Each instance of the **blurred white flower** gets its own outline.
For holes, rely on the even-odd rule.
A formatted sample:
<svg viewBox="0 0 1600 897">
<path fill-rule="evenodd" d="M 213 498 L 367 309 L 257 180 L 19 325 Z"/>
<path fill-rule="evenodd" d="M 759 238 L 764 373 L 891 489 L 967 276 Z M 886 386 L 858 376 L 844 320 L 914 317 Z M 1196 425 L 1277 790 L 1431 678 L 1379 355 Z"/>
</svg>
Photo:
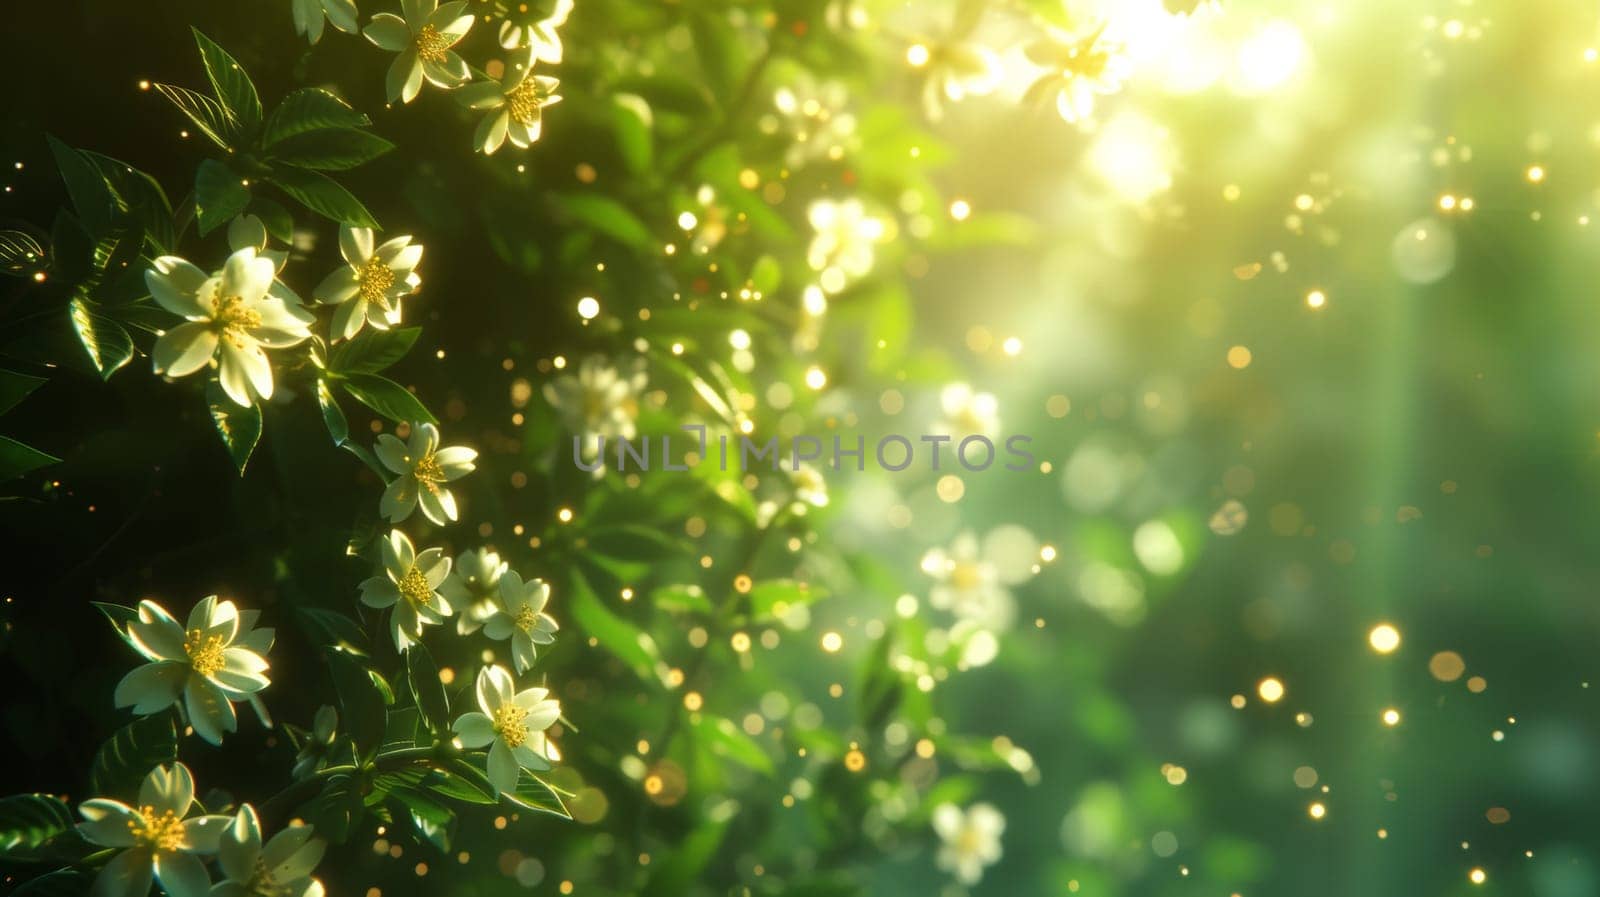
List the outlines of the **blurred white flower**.
<svg viewBox="0 0 1600 897">
<path fill-rule="evenodd" d="M 1082 123 L 1092 116 L 1097 96 L 1116 93 L 1129 73 L 1129 63 L 1119 48 L 1104 40 L 1106 26 L 1102 24 L 1084 37 L 1051 28 L 1046 37 L 1024 47 L 1024 53 L 1030 61 L 1047 71 L 1028 88 L 1025 100 L 1038 104 L 1054 99 L 1058 113 L 1068 123 Z"/>
<path fill-rule="evenodd" d="M 209 596 L 193 607 L 185 627 L 152 600 L 140 601 L 137 618 L 129 622 L 126 631 L 135 649 L 151 662 L 126 673 L 115 689 L 114 700 L 117 707 L 131 707 L 136 714 L 148 715 L 162 710 L 182 700 L 191 725 L 199 736 L 213 744 L 221 744 L 223 733 L 236 731 L 237 718 L 231 702 L 245 700 L 268 685 L 266 654 L 275 639 L 273 629 L 254 629 L 258 611 L 240 611 L 233 602 Z"/>
<path fill-rule="evenodd" d="M 471 28 L 475 16 L 466 13 L 467 1 L 459 0 L 438 5 L 437 0 L 401 0 L 404 18 L 388 13 L 381 13 L 374 16 L 364 32 L 369 41 L 382 49 L 398 54 L 387 73 L 386 87 L 389 100 L 409 103 L 420 91 L 424 79 L 442 89 L 453 89 L 468 81 L 471 73 L 467 63 L 452 49 Z"/>
<path fill-rule="evenodd" d="M 907 49 L 906 60 L 924 76 L 923 105 L 928 118 L 935 121 L 942 119 L 945 101 L 958 102 L 968 96 L 980 96 L 992 93 L 1002 80 L 1003 74 L 999 57 L 993 50 L 971 39 L 986 6 L 981 0 L 965 0 L 957 4 L 953 23 L 942 37 L 917 41 Z"/>
<path fill-rule="evenodd" d="M 766 118 L 764 127 L 770 132 L 783 131 L 791 139 L 783 158 L 790 169 L 800 169 L 812 162 L 823 160 L 838 161 L 861 147 L 856 118 L 848 109 L 849 89 L 840 81 L 818 81 L 808 69 L 794 72 L 774 94 L 774 106 L 780 116 Z"/>
<path fill-rule="evenodd" d="M 186 818 L 194 803 L 194 783 L 188 768 L 181 763 L 153 768 L 141 784 L 136 807 L 108 798 L 92 798 L 79 806 L 85 821 L 76 827 L 87 841 L 103 847 L 122 848 L 100 871 L 91 889 L 92 897 L 146 897 L 154 878 L 169 897 L 207 897 L 212 884 L 203 862 L 198 856 L 216 853 L 221 835 L 230 820 L 228 816 L 208 815 Z"/>
<path fill-rule="evenodd" d="M 931 819 L 932 826 L 942 843 L 936 857 L 936 863 L 939 868 L 955 875 L 962 884 L 973 885 L 980 881 L 985 868 L 999 861 L 1002 855 L 1001 836 L 1005 828 L 1005 818 L 997 808 L 987 803 L 974 804 L 964 811 L 949 803 L 936 806 Z"/>
<path fill-rule="evenodd" d="M 1015 601 L 1009 588 L 1031 579 L 1039 545 L 1030 532 L 1020 526 L 1006 525 L 993 530 L 980 542 L 972 532 L 965 532 L 957 536 L 948 549 L 933 549 L 924 556 L 920 567 L 936 582 L 929 595 L 929 604 L 936 609 L 948 611 L 961 620 L 970 621 L 992 632 L 1003 632 L 1011 626 L 1015 616 Z"/>
<path fill-rule="evenodd" d="M 498 641 L 509 639 L 514 664 L 518 673 L 524 673 L 533 666 L 536 656 L 536 646 L 552 644 L 559 626 L 545 610 L 551 592 L 548 584 L 537 578 L 524 581 L 516 571 L 506 571 L 499 580 L 498 603 L 493 613 L 484 623 L 484 635 L 490 639 Z"/>
<path fill-rule="evenodd" d="M 809 463 L 801 462 L 795 469 L 791 470 L 789 478 L 793 491 L 794 500 L 804 505 L 820 508 L 828 506 L 829 496 L 827 483 L 822 472 Z"/>
<path fill-rule="evenodd" d="M 395 237 L 374 248 L 374 232 L 369 228 L 341 226 L 339 244 L 346 265 L 329 275 L 318 285 L 313 295 L 320 302 L 337 305 L 331 324 L 331 333 L 335 338 L 350 339 L 368 323 L 378 329 L 386 329 L 401 322 L 401 299 L 417 290 L 422 282 L 415 272 L 423 253 L 422 244 L 411 244 L 412 237 L 407 234 Z"/>
<path fill-rule="evenodd" d="M 561 417 L 566 428 L 581 439 L 581 455 L 586 462 L 595 460 L 600 453 L 599 440 L 631 439 L 635 436 L 640 397 L 648 383 L 642 364 L 635 364 L 630 371 L 621 371 L 599 356 L 588 356 L 581 362 L 576 374 L 567 374 L 543 386 L 543 395 Z"/>
<path fill-rule="evenodd" d="M 574 6 L 573 0 L 557 0 L 549 16 L 521 24 L 510 19 L 502 23 L 498 36 L 500 44 L 506 49 L 531 48 L 534 59 L 554 65 L 562 62 L 563 48 L 558 28 L 564 25 Z"/>
<path fill-rule="evenodd" d="M 271 294 L 277 270 L 274 262 L 247 246 L 231 254 L 219 273 L 209 275 L 178 256 L 160 256 L 144 274 L 147 285 L 158 304 L 188 321 L 162 333 L 151 352 L 156 373 L 176 378 L 195 373 L 217 358 L 219 383 L 228 397 L 241 406 L 252 405 L 256 397 L 270 398 L 273 391 L 272 367 L 263 348 L 287 348 L 310 337 L 308 326 L 315 318 L 297 305 L 291 305 Z"/>
<path fill-rule="evenodd" d="M 967 436 L 979 435 L 994 439 L 1001 433 L 997 399 L 992 393 L 975 391 L 969 384 L 957 382 L 947 385 L 940 393 L 941 420 L 936 424 L 936 431 L 951 435 L 956 442 Z"/>
<path fill-rule="evenodd" d="M 494 614 L 498 605 L 499 582 L 509 565 L 500 559 L 498 553 L 486 548 L 461 552 L 455 560 L 450 574 L 440 586 L 440 592 L 457 612 L 457 632 L 461 635 L 468 635 L 478 630 L 488 618 Z"/>
<path fill-rule="evenodd" d="M 820 285 L 827 294 L 839 293 L 849 282 L 869 274 L 875 264 L 875 245 L 886 237 L 886 225 L 883 219 L 868 215 L 864 205 L 858 198 L 841 200 L 821 199 L 814 201 L 808 208 L 807 217 L 815 232 L 807 251 L 807 263 L 820 274 Z"/>
<path fill-rule="evenodd" d="M 350 34 L 359 33 L 357 5 L 351 0 L 292 0 L 292 14 L 296 32 L 306 37 L 309 43 L 316 44 L 323 34 L 325 18 L 338 29 Z"/>
<path fill-rule="evenodd" d="M 477 81 L 463 88 L 458 94 L 458 100 L 468 108 L 488 112 L 476 130 L 473 140 L 475 148 L 487 154 L 494 154 L 508 138 L 514 146 L 525 149 L 540 138 L 542 130 L 542 113 L 545 108 L 560 102 L 561 97 L 554 92 L 560 83 L 556 78 L 533 74 L 534 56 L 525 62 L 508 66 L 501 81 Z"/>
<path fill-rule="evenodd" d="M 418 553 L 409 538 L 400 530 L 392 530 L 388 537 L 381 541 L 382 573 L 360 583 L 362 604 L 379 609 L 393 607 L 391 630 L 397 650 L 405 651 L 422 636 L 423 626 L 440 624 L 453 608 L 438 590 L 450 571 L 450 560 L 440 548 L 430 548 Z"/>
<path fill-rule="evenodd" d="M 545 732 L 561 715 L 558 701 L 548 698 L 548 689 L 536 687 L 517 692 L 512 675 L 502 667 L 490 664 L 481 671 L 476 681 L 476 696 L 481 712 L 473 711 L 464 714 L 455 722 L 454 729 L 464 748 L 473 749 L 489 746 L 487 769 L 489 781 L 502 793 L 515 791 L 521 768 L 539 769 L 548 768 L 548 760 L 553 759 Z"/>
<path fill-rule="evenodd" d="M 322 858 L 326 845 L 323 840 L 313 837 L 313 828 L 308 825 L 293 825 L 280 831 L 264 844 L 259 821 L 255 809 L 249 804 L 244 804 L 221 835 L 217 851 L 218 862 L 225 879 L 211 889 L 209 897 L 323 897 L 324 886 L 310 874 Z"/>
<path fill-rule="evenodd" d="M 420 506 L 424 517 L 440 527 L 458 519 L 458 510 L 454 495 L 444 484 L 454 481 L 475 469 L 476 451 L 462 446 L 440 447 L 440 433 L 432 423 L 412 423 L 408 441 L 404 442 L 390 434 L 379 434 L 375 446 L 375 453 L 384 466 L 398 475 L 387 486 L 380 500 L 380 513 L 393 524 L 404 521 Z"/>
</svg>

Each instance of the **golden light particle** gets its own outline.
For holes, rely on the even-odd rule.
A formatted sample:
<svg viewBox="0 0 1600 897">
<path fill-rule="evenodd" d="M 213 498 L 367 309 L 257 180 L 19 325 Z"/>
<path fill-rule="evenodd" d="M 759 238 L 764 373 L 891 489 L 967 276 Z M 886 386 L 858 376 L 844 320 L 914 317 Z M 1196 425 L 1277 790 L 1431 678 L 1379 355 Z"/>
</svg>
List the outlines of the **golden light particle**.
<svg viewBox="0 0 1600 897">
<path fill-rule="evenodd" d="M 827 384 L 827 374 L 819 367 L 815 366 L 811 366 L 806 372 L 804 377 L 806 385 L 813 390 L 820 390 Z"/>
<path fill-rule="evenodd" d="M 1228 364 L 1235 369 L 1244 369 L 1250 365 L 1253 357 L 1251 351 L 1243 345 L 1236 345 L 1229 348 L 1226 356 Z"/>
<path fill-rule="evenodd" d="M 1473 676 L 1468 679 L 1467 684 L 1468 690 L 1473 693 L 1481 693 L 1486 690 L 1487 686 L 1486 678 L 1479 676 Z"/>
<path fill-rule="evenodd" d="M 1438 202 L 1439 210 L 1446 211 L 1453 211 L 1457 206 L 1458 200 L 1454 195 L 1446 193 L 1440 196 Z"/>
<path fill-rule="evenodd" d="M 956 199 L 949 205 L 949 213 L 952 219 L 959 222 L 967 220 L 970 216 L 972 210 L 970 203 L 963 199 Z"/>
<path fill-rule="evenodd" d="M 664 783 L 661 777 L 655 774 L 651 774 L 644 779 L 643 786 L 646 794 L 653 796 L 660 794 L 664 787 Z"/>
<path fill-rule="evenodd" d="M 913 44 L 907 48 L 906 55 L 906 62 L 913 67 L 921 67 L 925 65 L 930 61 L 931 55 L 929 48 L 922 44 Z"/>
<path fill-rule="evenodd" d="M 1180 766 L 1169 764 L 1164 768 L 1163 773 L 1166 780 L 1171 786 L 1179 786 L 1185 783 L 1187 779 L 1187 773 L 1186 769 Z"/>
<path fill-rule="evenodd" d="M 1267 677 L 1260 681 L 1257 688 L 1258 694 L 1262 700 L 1268 703 L 1275 703 L 1282 699 L 1285 693 L 1285 688 L 1282 682 L 1274 677 Z"/>
<path fill-rule="evenodd" d="M 703 705 L 703 697 L 697 692 L 692 691 L 685 694 L 683 701 L 685 708 L 692 712 L 700 710 Z"/>
<path fill-rule="evenodd" d="M 866 763 L 866 759 L 863 753 L 858 749 L 852 749 L 845 754 L 844 761 L 845 767 L 852 772 L 858 772 L 865 768 Z"/>
<path fill-rule="evenodd" d="M 942 502 L 953 503 L 958 501 L 964 496 L 965 488 L 963 480 L 959 477 L 952 474 L 941 477 L 936 483 L 936 493 Z"/>
<path fill-rule="evenodd" d="M 741 573 L 734 578 L 733 582 L 733 586 L 736 591 L 741 594 L 746 594 L 753 588 L 753 579 L 747 574 Z"/>
<path fill-rule="evenodd" d="M 1247 701 L 1244 695 L 1240 694 L 1235 694 L 1230 699 L 1230 705 L 1235 709 L 1243 709 L 1246 705 Z"/>
<path fill-rule="evenodd" d="M 1396 627 L 1388 623 L 1380 623 L 1372 628 L 1367 639 L 1373 650 L 1380 654 L 1389 654 L 1396 650 L 1401 642 L 1401 635 Z"/>
<path fill-rule="evenodd" d="M 1069 414 L 1071 407 L 1070 399 L 1066 396 L 1061 394 L 1057 394 L 1049 397 L 1046 402 L 1046 411 L 1053 418 L 1063 418 Z"/>
<path fill-rule="evenodd" d="M 1384 724 L 1391 727 L 1396 726 L 1401 722 L 1401 714 L 1397 709 L 1389 708 L 1384 710 L 1381 717 Z"/>
<path fill-rule="evenodd" d="M 828 653 L 836 653 L 842 649 L 843 645 L 843 639 L 839 632 L 833 631 L 825 632 L 821 639 L 821 646 L 824 651 Z"/>
<path fill-rule="evenodd" d="M 1313 820 L 1322 820 L 1326 815 L 1327 810 L 1324 804 L 1320 802 L 1314 802 L 1308 806 L 1308 814 Z"/>
<path fill-rule="evenodd" d="M 1296 786 L 1303 789 L 1308 789 L 1313 787 L 1317 784 L 1319 777 L 1315 769 L 1309 766 L 1300 766 L 1293 772 L 1293 780 Z"/>
<path fill-rule="evenodd" d="M 1039 554 L 1041 561 L 1048 563 L 1053 562 L 1057 556 L 1057 551 L 1054 546 L 1047 544 L 1041 546 Z"/>
<path fill-rule="evenodd" d="M 573 882 L 569 880 L 565 880 L 560 883 L 559 888 L 560 893 L 564 895 L 569 895 L 573 893 L 575 886 Z"/>
<path fill-rule="evenodd" d="M 1487 876 L 1486 872 L 1480 867 L 1475 867 L 1469 872 L 1468 877 L 1469 881 L 1475 885 L 1480 885 L 1486 882 Z"/>
<path fill-rule="evenodd" d="M 429 867 L 426 862 L 418 862 L 414 868 L 415 874 L 420 877 L 427 875 Z"/>
<path fill-rule="evenodd" d="M 1020 338 L 1013 336 L 1005 339 L 1002 344 L 1002 350 L 1006 355 L 1014 357 L 1020 354 L 1023 348 L 1023 344 Z"/>
<path fill-rule="evenodd" d="M 1507 809 L 1502 807 L 1495 807 L 1488 809 L 1485 815 L 1489 823 L 1498 825 L 1509 822 L 1511 815 Z"/>
<path fill-rule="evenodd" d="M 1526 173 L 1526 177 L 1529 182 L 1535 184 L 1539 184 L 1545 179 L 1546 173 L 1545 169 L 1539 165 L 1532 165 L 1527 168 Z"/>
<path fill-rule="evenodd" d="M 924 738 L 918 740 L 915 746 L 915 751 L 920 758 L 927 759 L 932 758 L 936 751 L 936 746 L 930 739 Z"/>
<path fill-rule="evenodd" d="M 749 651 L 751 646 L 751 641 L 749 635 L 744 632 L 735 632 L 730 639 L 730 644 L 734 650 L 740 653 L 745 653 Z"/>
<path fill-rule="evenodd" d="M 1308 307 L 1314 309 L 1320 309 L 1326 304 L 1327 298 L 1325 292 L 1319 289 L 1314 289 L 1307 293 L 1305 301 Z"/>
<path fill-rule="evenodd" d="M 1386 829 L 1380 829 L 1376 832 L 1379 839 L 1387 839 L 1388 833 Z"/>
<path fill-rule="evenodd" d="M 598 300 L 591 296 L 581 297 L 577 304 L 577 310 L 580 317 L 586 320 L 594 319 L 600 312 L 600 306 Z"/>
<path fill-rule="evenodd" d="M 1444 682 L 1453 682 L 1460 678 L 1465 670 L 1464 659 L 1455 651 L 1442 651 L 1434 654 L 1429 660 L 1429 671 L 1436 680 Z"/>
<path fill-rule="evenodd" d="M 558 520 L 563 523 L 568 523 L 573 519 L 574 513 L 570 508 L 563 507 L 558 510 L 557 515 Z"/>
</svg>

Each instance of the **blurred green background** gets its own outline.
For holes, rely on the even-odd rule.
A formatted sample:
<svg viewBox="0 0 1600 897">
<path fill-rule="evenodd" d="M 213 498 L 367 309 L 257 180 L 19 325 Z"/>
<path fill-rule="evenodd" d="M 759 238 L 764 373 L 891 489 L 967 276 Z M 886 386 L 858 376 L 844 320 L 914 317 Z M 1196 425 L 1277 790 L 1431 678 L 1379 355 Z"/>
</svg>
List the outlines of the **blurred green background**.
<svg viewBox="0 0 1600 897">
<path fill-rule="evenodd" d="M 334 31 L 308 51 L 281 2 L 60 3 L 9 8 L 0 218 L 45 227 L 64 198 L 43 134 L 139 165 L 179 197 L 206 151 L 143 80 L 200 85 L 190 24 L 234 52 L 267 98 L 301 85 L 333 86 L 400 149 L 342 178 L 389 229 L 425 243 L 422 343 L 395 371 L 481 459 L 462 489 L 465 522 L 429 544 L 497 547 L 516 568 L 551 579 L 563 640 L 539 665 L 578 730 L 560 735 L 573 820 L 463 813 L 447 852 L 402 830 L 365 831 L 319 872 L 333 894 L 649 894 L 1582 895 L 1600 894 L 1594 603 L 1600 319 L 1590 291 L 1600 123 L 1597 11 L 1575 2 L 1251 2 L 1083 5 L 579 0 L 563 35 L 562 90 L 532 150 L 473 154 L 475 116 L 437 92 L 385 109 L 382 52 Z M 0 425 L 64 463 L 5 486 L 5 787 L 81 798 L 94 749 L 125 719 L 109 692 L 133 659 L 88 603 L 156 596 L 177 610 L 217 591 L 263 611 L 280 633 L 267 700 L 277 719 L 304 725 L 332 697 L 296 608 L 355 610 L 355 584 L 369 572 L 343 545 L 375 519 L 377 481 L 328 444 L 306 394 L 269 407 L 266 441 L 242 479 L 218 445 L 195 384 L 162 385 L 140 359 L 107 384 L 67 364 Z M 1038 471 L 828 472 L 828 506 L 786 511 L 787 476 L 584 475 L 539 387 L 588 354 L 647 359 L 644 433 L 721 420 L 694 384 L 709 384 L 758 435 L 935 433 L 941 393 L 955 382 L 995 395 L 1000 431 L 1031 435 Z M 1026 553 L 1010 624 L 988 620 L 994 650 L 968 654 L 972 629 L 935 604 L 924 554 L 999 529 L 995 550 Z M 1028 101 L 1024 47 L 1054 26 L 1081 35 L 1101 20 L 1129 75 L 1077 125 Z M 813 203 L 854 198 L 885 224 L 869 269 L 814 307 Z M 249 722 L 220 751 L 185 742 L 200 781 L 259 802 L 281 787 L 293 751 Z M 933 808 L 982 801 L 1004 813 L 1003 857 L 967 889 L 938 865 Z M 929 117 L 927 85 L 958 45 L 992 49 L 1004 77 Z M 295 270 L 307 290 L 333 262 L 334 225 L 299 211 Z M 741 596 L 737 577 L 812 584 L 803 612 L 777 613 Z M 482 645 L 443 639 L 432 651 L 467 684 Z M 585 629 L 568 609 L 585 582 L 618 630 Z M 4 320 L 29 312 L 32 283 L 5 282 Z M 186 257 L 221 260 L 221 234 L 190 242 Z M 485 25 L 471 36 L 476 65 L 500 52 Z M 694 583 L 727 615 L 680 597 Z M 1401 636 L 1395 650 L 1370 634 L 1386 622 Z M 601 301 L 593 322 L 575 311 L 581 296 Z"/>
</svg>

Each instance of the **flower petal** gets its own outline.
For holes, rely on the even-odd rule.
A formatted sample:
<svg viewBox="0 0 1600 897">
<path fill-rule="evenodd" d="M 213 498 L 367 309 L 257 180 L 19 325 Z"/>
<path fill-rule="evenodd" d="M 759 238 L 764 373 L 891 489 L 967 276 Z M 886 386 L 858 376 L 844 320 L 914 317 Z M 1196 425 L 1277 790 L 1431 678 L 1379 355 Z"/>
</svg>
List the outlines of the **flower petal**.
<svg viewBox="0 0 1600 897">
<path fill-rule="evenodd" d="M 412 39 L 411 30 L 403 19 L 390 13 L 379 13 L 374 16 L 362 34 L 371 42 L 382 49 L 392 52 L 399 52 L 410 46 Z"/>
<path fill-rule="evenodd" d="M 139 850 L 126 850 L 110 860 L 97 877 L 90 891 L 91 897 L 147 897 L 153 879 L 153 865 L 151 853 Z"/>
<path fill-rule="evenodd" d="M 114 694 L 115 707 L 132 707 L 134 714 L 144 715 L 151 714 L 171 706 L 178 699 L 190 670 L 186 664 L 170 661 L 162 661 L 139 666 L 128 672 L 116 687 Z"/>
<path fill-rule="evenodd" d="M 483 713 L 470 711 L 458 718 L 453 728 L 465 748 L 472 749 L 482 748 L 490 743 L 495 737 L 491 719 Z"/>
<path fill-rule="evenodd" d="M 203 863 L 196 856 L 179 852 L 164 852 L 156 854 L 154 861 L 154 872 L 162 888 L 169 897 L 206 897 L 212 884 Z"/>
<path fill-rule="evenodd" d="M 502 740 L 496 739 L 489 750 L 487 764 L 487 776 L 494 787 L 502 793 L 514 791 L 521 771 L 511 751 Z"/>
</svg>

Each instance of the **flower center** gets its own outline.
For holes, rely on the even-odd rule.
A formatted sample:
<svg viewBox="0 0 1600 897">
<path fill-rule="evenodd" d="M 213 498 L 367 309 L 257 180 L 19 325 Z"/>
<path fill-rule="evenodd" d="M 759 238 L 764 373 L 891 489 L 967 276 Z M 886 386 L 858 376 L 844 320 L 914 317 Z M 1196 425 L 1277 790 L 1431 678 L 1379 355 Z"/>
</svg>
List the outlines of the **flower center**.
<svg viewBox="0 0 1600 897">
<path fill-rule="evenodd" d="M 505 97 L 510 116 L 520 125 L 528 127 L 538 121 L 545 96 L 534 79 L 529 77 L 516 87 L 506 93 Z"/>
<path fill-rule="evenodd" d="M 192 629 L 187 631 L 184 643 L 184 650 L 189 658 L 192 669 L 203 676 L 211 676 L 224 667 L 224 649 L 226 645 L 225 639 L 220 635 L 207 636 L 200 629 Z"/>
<path fill-rule="evenodd" d="M 1075 48 L 1069 55 L 1064 71 L 1070 75 L 1095 79 L 1099 79 L 1106 71 L 1110 58 L 1110 53 L 1089 46 Z"/>
<path fill-rule="evenodd" d="M 387 293 L 395 283 L 395 272 L 375 256 L 366 261 L 357 271 L 359 297 L 366 302 L 376 304 L 385 311 L 390 311 L 390 306 Z"/>
<path fill-rule="evenodd" d="M 264 857 L 258 856 L 255 862 L 254 871 L 247 885 L 247 894 L 251 897 L 288 897 L 292 892 L 288 885 L 278 882 L 273 876 L 268 868 Z"/>
<path fill-rule="evenodd" d="M 969 590 L 978 587 L 982 580 L 981 572 L 978 564 L 969 562 L 958 562 L 953 566 L 950 576 L 951 583 L 957 588 L 963 590 Z"/>
<path fill-rule="evenodd" d="M 262 322 L 259 312 L 247 306 L 244 299 L 239 296 L 222 296 L 220 290 L 211 299 L 212 319 L 222 336 L 236 347 L 243 347 L 243 338 L 248 335 L 248 331 L 260 327 Z"/>
<path fill-rule="evenodd" d="M 431 603 L 433 596 L 433 591 L 424 574 L 417 566 L 412 565 L 401 578 L 397 586 L 398 590 L 404 598 L 416 605 L 426 606 Z"/>
<path fill-rule="evenodd" d="M 445 52 L 454 42 L 449 36 L 442 33 L 433 25 L 427 23 L 415 34 L 415 44 L 419 58 L 424 61 L 443 64 L 446 60 Z"/>
<path fill-rule="evenodd" d="M 507 746 L 514 749 L 523 745 L 527 738 L 527 730 L 522 723 L 529 712 L 513 703 L 505 703 L 493 712 L 492 725 L 495 732 Z"/>
<path fill-rule="evenodd" d="M 439 494 L 439 484 L 445 481 L 445 475 L 433 452 L 421 457 L 413 466 L 412 474 L 422 487 L 434 494 Z"/>
<path fill-rule="evenodd" d="M 524 604 L 517 612 L 514 619 L 515 626 L 524 633 L 531 633 L 537 621 L 538 615 L 531 606 Z"/>
<path fill-rule="evenodd" d="M 128 820 L 129 830 L 136 840 L 161 852 L 169 852 L 179 850 L 186 842 L 186 834 L 180 817 L 170 809 L 158 814 L 152 805 L 144 805 L 138 809 L 138 818 Z"/>
</svg>

